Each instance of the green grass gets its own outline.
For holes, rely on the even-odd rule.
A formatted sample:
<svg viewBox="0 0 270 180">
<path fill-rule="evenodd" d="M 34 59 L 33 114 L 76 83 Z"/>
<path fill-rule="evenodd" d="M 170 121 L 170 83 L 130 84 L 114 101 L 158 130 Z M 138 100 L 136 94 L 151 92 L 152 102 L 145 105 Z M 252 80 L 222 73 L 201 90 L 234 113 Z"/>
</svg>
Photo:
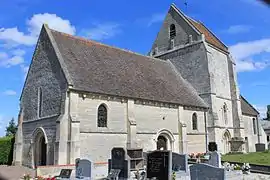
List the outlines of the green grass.
<svg viewBox="0 0 270 180">
<path fill-rule="evenodd" d="M 270 152 L 268 151 L 264 151 L 266 152 L 257 152 L 245 154 L 231 154 L 223 155 L 222 157 L 222 161 L 235 162 L 243 163 L 247 163 L 259 165 L 270 165 Z"/>
</svg>

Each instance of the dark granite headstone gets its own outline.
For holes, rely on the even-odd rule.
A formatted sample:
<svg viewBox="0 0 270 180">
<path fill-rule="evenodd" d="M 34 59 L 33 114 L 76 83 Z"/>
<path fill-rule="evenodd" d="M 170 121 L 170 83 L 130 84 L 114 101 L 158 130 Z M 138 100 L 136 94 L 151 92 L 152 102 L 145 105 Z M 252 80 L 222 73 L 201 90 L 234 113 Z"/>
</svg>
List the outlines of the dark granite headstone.
<svg viewBox="0 0 270 180">
<path fill-rule="evenodd" d="M 188 170 L 188 156 L 185 154 L 180 154 L 172 152 L 172 170 L 175 171 L 183 171 L 187 172 Z"/>
<path fill-rule="evenodd" d="M 225 180 L 225 169 L 223 168 L 219 168 L 206 164 L 202 163 L 198 163 L 190 166 L 190 176 L 191 180 Z"/>
<path fill-rule="evenodd" d="M 259 143 L 255 144 L 256 153 L 257 152 L 261 152 L 265 151 L 265 144 L 261 143 Z"/>
<path fill-rule="evenodd" d="M 116 147 L 111 150 L 111 159 L 109 159 L 109 171 L 110 173 L 111 169 L 118 170 L 116 169 L 120 170 L 119 177 L 120 178 L 129 178 L 130 174 L 130 160 L 128 159 L 127 158 L 125 149 L 120 147 L 121 148 Z"/>
<path fill-rule="evenodd" d="M 217 146 L 216 142 L 209 142 L 208 146 L 208 150 L 212 152 L 215 151 L 217 151 Z"/>
<path fill-rule="evenodd" d="M 155 178 L 159 180 L 170 180 L 171 178 L 171 151 L 162 151 L 158 150 L 156 151 L 155 151 L 148 153 L 147 158 L 147 178 Z"/>
<path fill-rule="evenodd" d="M 91 178 L 91 161 L 90 161 L 86 159 L 82 159 L 78 158 L 77 160 L 76 158 L 76 172 L 75 174 L 76 178 Z"/>
</svg>

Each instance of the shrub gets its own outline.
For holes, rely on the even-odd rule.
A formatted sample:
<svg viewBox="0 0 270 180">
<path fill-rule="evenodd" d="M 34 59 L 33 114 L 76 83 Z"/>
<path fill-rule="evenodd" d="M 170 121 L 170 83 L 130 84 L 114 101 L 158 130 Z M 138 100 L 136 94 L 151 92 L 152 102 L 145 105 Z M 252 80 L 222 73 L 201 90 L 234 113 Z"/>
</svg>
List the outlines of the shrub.
<svg viewBox="0 0 270 180">
<path fill-rule="evenodd" d="M 13 157 L 13 148 L 15 140 L 15 137 L 11 136 L 7 136 L 9 137 L 4 137 L 0 138 L 0 164 L 4 164 L 11 165 Z"/>
</svg>

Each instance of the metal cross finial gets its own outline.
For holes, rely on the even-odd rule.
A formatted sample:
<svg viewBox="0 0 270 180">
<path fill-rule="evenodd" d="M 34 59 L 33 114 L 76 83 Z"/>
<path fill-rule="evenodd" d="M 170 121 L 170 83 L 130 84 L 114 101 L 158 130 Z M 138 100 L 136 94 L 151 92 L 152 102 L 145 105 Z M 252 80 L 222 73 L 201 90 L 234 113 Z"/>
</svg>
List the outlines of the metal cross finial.
<svg viewBox="0 0 270 180">
<path fill-rule="evenodd" d="M 186 12 L 187 14 L 187 9 L 188 5 L 187 0 L 185 0 L 184 4 L 186 8 Z"/>
</svg>

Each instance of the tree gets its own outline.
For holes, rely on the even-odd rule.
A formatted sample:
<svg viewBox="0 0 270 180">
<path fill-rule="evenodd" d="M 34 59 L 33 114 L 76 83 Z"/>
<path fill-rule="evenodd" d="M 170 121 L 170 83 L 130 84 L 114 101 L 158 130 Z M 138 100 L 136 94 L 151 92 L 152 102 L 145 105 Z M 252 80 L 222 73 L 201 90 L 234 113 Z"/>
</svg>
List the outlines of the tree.
<svg viewBox="0 0 270 180">
<path fill-rule="evenodd" d="M 270 121 L 270 105 L 267 105 L 267 107 L 266 118 L 263 119 L 266 120 Z"/>
<path fill-rule="evenodd" d="M 16 126 L 14 118 L 12 118 L 10 122 L 9 123 L 9 124 L 6 128 L 6 136 L 15 136 L 17 130 L 17 126 Z"/>
</svg>

